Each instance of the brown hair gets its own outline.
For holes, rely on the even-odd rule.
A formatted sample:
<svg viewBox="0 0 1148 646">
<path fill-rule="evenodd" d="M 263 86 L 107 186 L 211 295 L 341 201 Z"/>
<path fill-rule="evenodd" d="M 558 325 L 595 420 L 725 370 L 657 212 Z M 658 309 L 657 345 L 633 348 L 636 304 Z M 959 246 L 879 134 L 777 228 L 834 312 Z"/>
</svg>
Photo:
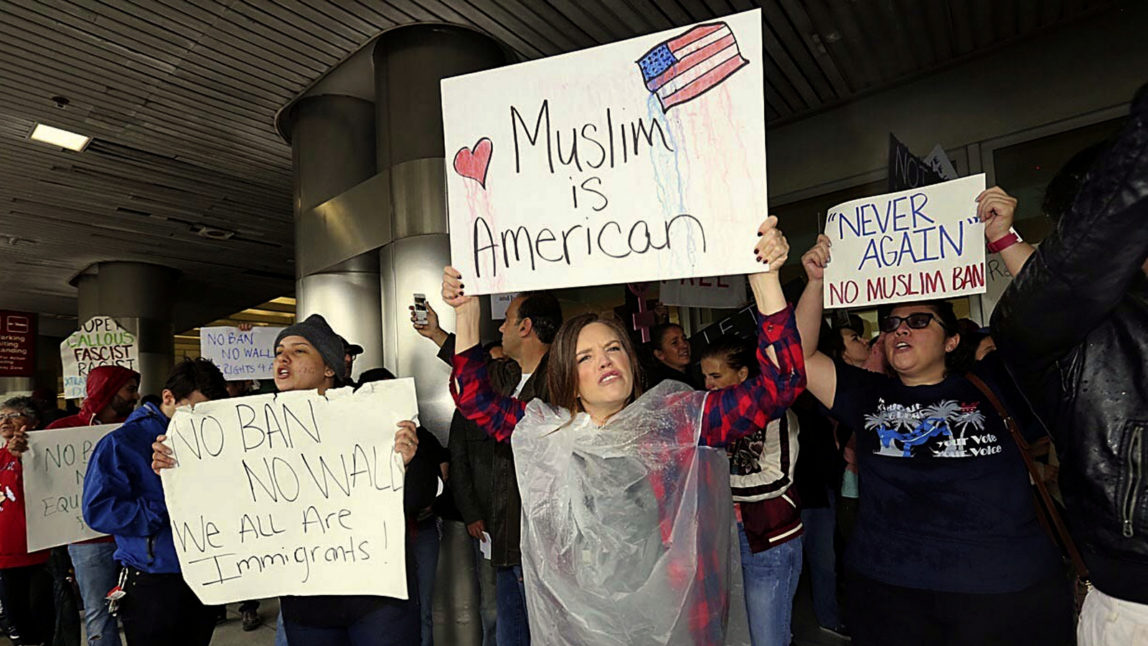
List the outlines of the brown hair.
<svg viewBox="0 0 1148 646">
<path fill-rule="evenodd" d="M 619 340 L 631 364 L 633 387 L 629 401 L 633 401 L 642 394 L 642 381 L 641 368 L 628 332 L 621 324 L 614 320 L 601 317 L 594 313 L 580 315 L 566 321 L 559 329 L 550 350 L 550 361 L 547 371 L 547 382 L 551 403 L 566 409 L 573 415 L 582 410 L 578 395 L 577 341 L 582 330 L 591 323 L 599 323 L 611 329 Z"/>
</svg>

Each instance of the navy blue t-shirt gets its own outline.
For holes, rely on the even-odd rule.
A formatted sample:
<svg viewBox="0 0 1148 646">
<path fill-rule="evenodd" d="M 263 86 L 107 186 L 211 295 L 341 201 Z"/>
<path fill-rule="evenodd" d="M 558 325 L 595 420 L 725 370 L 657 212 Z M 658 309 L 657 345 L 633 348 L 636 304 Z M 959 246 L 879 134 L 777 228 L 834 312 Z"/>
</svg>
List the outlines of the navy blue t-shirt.
<svg viewBox="0 0 1148 646">
<path fill-rule="evenodd" d="M 1016 444 L 990 401 L 965 377 L 951 375 L 937 385 L 908 387 L 897 379 L 836 363 L 837 391 L 832 416 L 856 430 L 861 492 L 857 525 L 847 551 L 846 564 L 859 574 L 887 584 L 926 590 L 966 593 L 1001 593 L 1018 591 L 1055 575 L 1061 568 L 1058 550 L 1038 522 L 1027 471 Z M 974 371 L 999 394 L 1004 371 L 996 357 L 990 354 Z"/>
</svg>

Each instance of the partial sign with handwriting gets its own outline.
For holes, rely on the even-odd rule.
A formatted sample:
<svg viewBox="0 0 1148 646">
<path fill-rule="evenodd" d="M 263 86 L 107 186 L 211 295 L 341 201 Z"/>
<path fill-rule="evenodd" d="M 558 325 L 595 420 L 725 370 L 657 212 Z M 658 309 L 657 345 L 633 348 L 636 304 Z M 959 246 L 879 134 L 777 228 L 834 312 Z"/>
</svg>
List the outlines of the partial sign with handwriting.
<svg viewBox="0 0 1148 646">
<path fill-rule="evenodd" d="M 28 433 L 28 449 L 21 459 L 24 469 L 25 508 L 28 550 L 35 551 L 96 538 L 103 535 L 87 526 L 82 517 L 82 496 L 88 461 L 97 443 L 107 434 L 118 428 L 118 424 L 32 431 Z"/>
</svg>

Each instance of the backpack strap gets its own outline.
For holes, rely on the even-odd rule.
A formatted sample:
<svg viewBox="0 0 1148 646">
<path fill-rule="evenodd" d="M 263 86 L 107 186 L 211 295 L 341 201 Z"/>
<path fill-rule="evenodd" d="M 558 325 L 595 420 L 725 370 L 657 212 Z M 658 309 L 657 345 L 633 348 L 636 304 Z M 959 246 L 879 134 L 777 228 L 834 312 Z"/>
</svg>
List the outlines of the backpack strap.
<svg viewBox="0 0 1148 646">
<path fill-rule="evenodd" d="M 1015 422 L 993 390 L 978 376 L 970 373 L 965 375 L 966 379 L 980 390 L 995 408 L 1018 447 L 1031 480 L 1039 494 L 1038 515 L 1042 525 L 1053 540 L 1060 543 L 1067 553 L 1077 576 L 1085 580 L 1088 576 L 1088 571 L 1076 546 L 1069 533 L 1034 461 L 1034 455 L 1041 456 L 1048 455 L 1050 448 L 1050 439 L 1046 437 L 1032 443 L 1027 442 L 1021 434 Z"/>
</svg>

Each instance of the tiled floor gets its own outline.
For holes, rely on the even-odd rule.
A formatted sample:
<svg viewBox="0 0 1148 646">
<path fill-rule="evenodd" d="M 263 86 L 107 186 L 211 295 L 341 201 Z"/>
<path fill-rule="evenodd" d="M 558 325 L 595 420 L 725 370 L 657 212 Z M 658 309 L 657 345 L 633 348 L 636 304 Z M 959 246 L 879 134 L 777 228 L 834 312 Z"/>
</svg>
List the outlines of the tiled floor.
<svg viewBox="0 0 1148 646">
<path fill-rule="evenodd" d="M 238 610 L 238 604 L 228 605 L 227 620 L 217 626 L 212 641 L 212 646 L 270 646 L 274 645 L 275 623 L 278 612 L 278 599 L 261 601 L 260 613 L 264 619 L 264 624 L 252 632 L 243 632 Z M 841 646 L 849 643 L 819 629 L 813 616 L 811 600 L 807 580 L 803 578 L 798 590 L 795 604 L 793 621 L 794 641 L 795 646 Z M 5 639 L 0 638 L 0 644 L 7 646 L 9 642 Z"/>
</svg>

